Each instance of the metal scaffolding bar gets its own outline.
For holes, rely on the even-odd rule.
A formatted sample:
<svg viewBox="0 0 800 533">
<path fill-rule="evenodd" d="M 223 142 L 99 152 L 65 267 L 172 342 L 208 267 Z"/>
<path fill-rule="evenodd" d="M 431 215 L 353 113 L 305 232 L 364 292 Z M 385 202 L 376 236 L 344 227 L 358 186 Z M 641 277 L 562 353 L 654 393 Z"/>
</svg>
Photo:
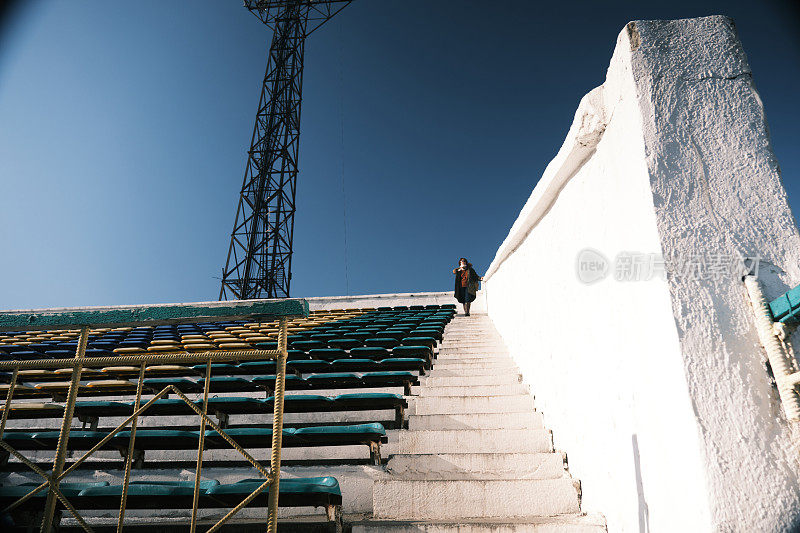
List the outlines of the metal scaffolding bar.
<svg viewBox="0 0 800 533">
<path fill-rule="evenodd" d="M 56 509 L 58 501 L 68 510 L 84 530 L 91 533 L 92 529 L 60 490 L 59 485 L 64 478 L 127 426 L 131 427 L 117 526 L 117 532 L 123 529 L 137 421 L 156 401 L 172 392 L 200 417 L 200 436 L 198 444 L 191 531 L 195 531 L 199 496 L 199 483 L 202 469 L 205 426 L 215 431 L 265 477 L 264 483 L 216 523 L 209 531 L 215 531 L 266 489 L 270 487 L 268 531 L 277 532 L 277 513 L 283 422 L 286 359 L 288 355 L 287 340 L 288 316 L 308 316 L 308 303 L 299 299 L 288 306 L 281 302 L 241 302 L 232 315 L 238 317 L 262 316 L 279 317 L 278 350 L 251 350 L 221 351 L 84 358 L 90 329 L 88 325 L 82 324 L 75 359 L 49 359 L 0 362 L 0 368 L 13 370 L 0 424 L 0 447 L 42 477 L 44 482 L 4 509 L 0 513 L 10 512 L 46 488 L 48 492 L 41 518 L 40 533 L 50 533 L 57 528 Z M 212 363 L 225 361 L 262 359 L 274 357 L 277 361 L 273 423 L 272 457 L 269 472 L 208 416 L 208 402 Z M 21 368 L 50 368 L 72 366 L 73 371 L 62 420 L 61 429 L 51 472 L 47 473 L 2 439 Z M 82 372 L 85 367 L 103 366 L 109 364 L 139 364 L 136 399 L 133 413 L 66 469 L 64 468 L 70 431 Z M 146 364 L 152 362 L 182 364 L 205 361 L 206 369 L 202 408 L 198 406 L 174 385 L 166 386 L 143 405 L 140 405 Z M 50 325 L 74 325 L 83 318 L 95 326 L 107 325 L 97 319 L 96 312 L 84 310 L 76 315 L 76 310 L 37 310 L 21 312 L 0 312 L 0 328 L 8 329 L 25 325 L 27 319 L 46 316 Z M 169 306 L 169 323 L 179 324 L 196 320 L 197 316 L 207 316 L 201 305 L 185 306 Z M 117 307 L 118 314 L 108 323 L 142 324 L 130 318 L 149 306 Z M 248 314 L 247 309 L 256 311 L 253 316 Z M 228 318 L 223 315 L 214 315 L 218 318 Z M 187 316 L 181 317 L 181 308 Z"/>
</svg>

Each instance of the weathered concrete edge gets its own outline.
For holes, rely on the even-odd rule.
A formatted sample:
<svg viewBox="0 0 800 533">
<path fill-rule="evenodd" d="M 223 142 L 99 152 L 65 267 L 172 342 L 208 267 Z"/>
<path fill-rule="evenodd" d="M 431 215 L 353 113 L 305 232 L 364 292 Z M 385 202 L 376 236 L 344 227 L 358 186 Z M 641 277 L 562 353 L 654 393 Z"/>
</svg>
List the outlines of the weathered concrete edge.
<svg viewBox="0 0 800 533">
<path fill-rule="evenodd" d="M 588 93 L 582 98 L 574 117 L 573 122 L 561 147 L 556 155 L 547 166 L 541 178 L 536 185 L 506 237 L 496 253 L 495 257 L 484 275 L 484 280 L 488 281 L 504 261 L 509 258 L 531 232 L 547 214 L 563 189 L 593 155 L 602 137 L 616 102 L 605 102 L 605 87 L 601 85 Z"/>
<path fill-rule="evenodd" d="M 309 303 L 303 299 L 272 299 L 270 300 L 253 300 L 193 303 L 87 307 L 0 311 L 0 331 L 53 329 L 51 328 L 74 329 L 86 326 L 116 327 L 150 325 L 165 325 L 183 323 L 200 322 L 211 319 L 260 319 L 284 316 L 297 316 L 306 317 L 309 313 Z"/>
<path fill-rule="evenodd" d="M 365 294 L 359 295 L 335 296 L 313 297 L 304 297 L 305 300 L 316 302 L 332 302 L 330 303 L 375 299 L 418 298 L 422 299 L 429 298 L 452 296 L 452 291 L 436 291 L 434 292 L 396 293 Z"/>
<path fill-rule="evenodd" d="M 383 306 L 443 304 L 456 302 L 452 291 L 446 292 L 436 292 L 394 293 L 339 296 L 315 297 L 307 297 L 311 311 L 321 311 L 333 309 L 350 309 L 375 308 Z M 480 311 L 476 307 L 476 313 Z"/>
</svg>

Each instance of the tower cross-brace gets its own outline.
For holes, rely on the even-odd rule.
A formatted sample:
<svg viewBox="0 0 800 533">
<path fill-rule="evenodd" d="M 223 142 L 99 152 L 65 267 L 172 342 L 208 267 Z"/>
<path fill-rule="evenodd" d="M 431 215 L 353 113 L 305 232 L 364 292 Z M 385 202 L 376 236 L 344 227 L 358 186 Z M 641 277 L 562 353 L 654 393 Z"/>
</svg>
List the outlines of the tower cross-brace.
<svg viewBox="0 0 800 533">
<path fill-rule="evenodd" d="M 290 292 L 292 248 L 299 146 L 304 47 L 306 37 L 349 4 L 353 0 L 246 0 L 244 6 L 274 31 L 242 186 L 219 296 L 220 300 L 288 297 Z"/>
</svg>

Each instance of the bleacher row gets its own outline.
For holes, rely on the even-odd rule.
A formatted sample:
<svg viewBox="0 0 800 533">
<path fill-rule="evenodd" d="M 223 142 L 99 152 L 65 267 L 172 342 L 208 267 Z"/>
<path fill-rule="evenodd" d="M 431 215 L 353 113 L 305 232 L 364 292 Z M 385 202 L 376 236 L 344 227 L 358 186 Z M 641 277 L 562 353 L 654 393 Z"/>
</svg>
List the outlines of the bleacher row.
<svg viewBox="0 0 800 533">
<path fill-rule="evenodd" d="M 371 462 L 381 464 L 380 444 L 387 441 L 386 426 L 402 428 L 406 401 L 402 394 L 369 389 L 401 388 L 405 394 L 434 363 L 437 344 L 442 340 L 444 328 L 455 313 L 453 304 L 312 312 L 308 318 L 289 321 L 286 391 L 324 390 L 327 394 L 286 394 L 284 413 L 341 413 L 342 419 L 322 424 L 303 422 L 283 426 L 283 447 L 369 446 Z M 186 353 L 222 350 L 277 349 L 278 322 L 235 321 L 184 325 L 90 330 L 86 357 L 157 353 Z M 268 448 L 273 432 L 257 415 L 271 415 L 274 405 L 275 360 L 212 364 L 208 409 L 228 435 L 245 449 Z M 20 370 L 3 440 L 15 450 L 46 454 L 55 450 L 60 433 L 52 427 L 40 427 L 61 418 L 72 368 Z M 114 424 L 103 422 L 132 415 L 139 367 L 112 365 L 101 368 L 84 368 L 75 406 L 75 417 L 84 427 L 71 430 L 67 450 L 86 451 L 103 439 Z M 181 398 L 158 398 L 141 417 L 156 425 L 136 429 L 133 467 L 143 467 L 146 450 L 196 450 L 201 432 L 175 425 L 175 418 L 167 418 L 169 429 L 159 427 L 158 417 L 194 416 L 189 423 L 198 426 L 196 414 Z M 79 330 L 0 333 L 0 359 L 17 360 L 74 358 Z M 186 394 L 201 408 L 206 369 L 204 365 L 153 365 L 146 368 L 142 402 L 169 384 Z M 281 480 L 280 506 L 325 506 L 328 510 L 341 504 L 341 493 L 334 477 Z M 164 496 L 169 502 L 159 498 L 159 508 L 190 509 L 194 484 L 179 480 L 158 483 L 133 480 L 129 488 L 128 509 L 145 509 L 154 496 Z M 117 509 L 122 489 L 120 485 L 61 483 L 76 509 Z M 199 506 L 203 508 L 234 507 L 265 479 L 248 479 L 222 485 L 212 479 L 203 482 Z M 0 479 L 0 508 L 4 508 L 38 484 L 13 484 Z M 394 410 L 394 421 L 365 421 L 355 424 L 344 421 L 348 412 Z M 25 522 L 42 503 L 47 491 L 43 490 L 5 519 Z M 115 450 L 126 457 L 131 431 L 119 431 L 101 450 Z M 205 432 L 205 449 L 232 449 L 214 429 Z M 22 468 L 13 456 L 0 449 L 3 469 Z M 5 398 L 12 374 L 0 374 L 0 393 Z M 232 424 L 230 418 L 248 414 L 245 424 Z M 255 498 L 250 506 L 266 505 L 266 498 Z M 337 389 L 367 389 L 362 392 L 341 392 Z"/>
</svg>

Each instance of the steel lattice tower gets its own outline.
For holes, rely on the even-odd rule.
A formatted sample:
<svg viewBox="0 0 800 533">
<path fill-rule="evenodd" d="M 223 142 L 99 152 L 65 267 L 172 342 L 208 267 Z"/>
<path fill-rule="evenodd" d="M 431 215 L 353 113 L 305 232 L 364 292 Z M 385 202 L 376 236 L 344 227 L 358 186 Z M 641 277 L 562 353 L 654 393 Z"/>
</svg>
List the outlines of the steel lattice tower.
<svg viewBox="0 0 800 533">
<path fill-rule="evenodd" d="M 299 144 L 305 38 L 349 4 L 353 0 L 245 0 L 244 5 L 274 32 L 272 40 L 234 225 L 221 285 L 219 300 L 289 297 L 292 249 Z"/>
</svg>

